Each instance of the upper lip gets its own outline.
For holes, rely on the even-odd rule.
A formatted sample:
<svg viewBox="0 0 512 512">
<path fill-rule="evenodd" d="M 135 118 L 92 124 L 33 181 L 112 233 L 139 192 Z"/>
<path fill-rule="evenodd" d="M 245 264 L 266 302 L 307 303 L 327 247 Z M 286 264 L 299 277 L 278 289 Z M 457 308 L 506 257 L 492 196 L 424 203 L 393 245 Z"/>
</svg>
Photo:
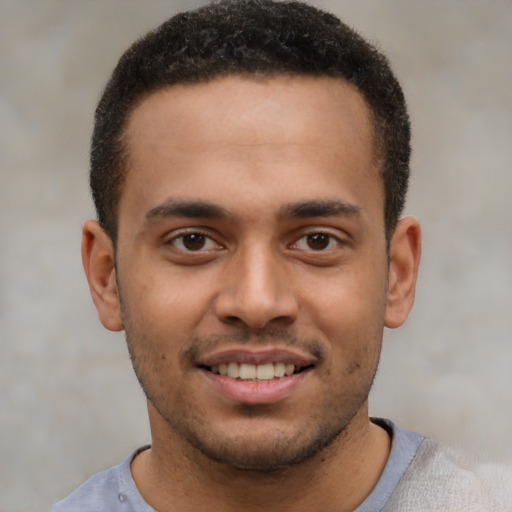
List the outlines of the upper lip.
<svg viewBox="0 0 512 512">
<path fill-rule="evenodd" d="M 277 363 L 292 364 L 298 367 L 304 367 L 313 365 L 317 361 L 314 356 L 301 354 L 287 349 L 274 348 L 268 349 L 256 349 L 252 350 L 246 347 L 242 348 L 238 348 L 223 350 L 200 358 L 197 362 L 198 366 L 205 366 L 209 367 L 232 362 L 259 365 L 270 363 Z"/>
</svg>

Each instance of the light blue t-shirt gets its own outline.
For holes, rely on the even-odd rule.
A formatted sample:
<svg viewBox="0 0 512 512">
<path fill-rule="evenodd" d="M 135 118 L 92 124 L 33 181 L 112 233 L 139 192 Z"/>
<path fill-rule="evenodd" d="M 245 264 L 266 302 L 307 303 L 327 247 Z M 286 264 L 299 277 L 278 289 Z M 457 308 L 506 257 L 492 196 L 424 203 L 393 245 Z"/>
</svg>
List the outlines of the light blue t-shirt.
<svg viewBox="0 0 512 512">
<path fill-rule="evenodd" d="M 147 504 L 139 492 L 131 475 L 130 464 L 134 457 L 148 447 L 144 447 L 132 454 L 118 465 L 93 476 L 66 498 L 53 505 L 52 512 L 156 512 L 151 506 Z M 424 438 L 418 434 L 401 430 L 389 420 L 373 419 L 372 421 L 386 429 L 390 435 L 392 440 L 390 454 L 381 477 L 370 494 L 355 512 L 377 512 L 381 511 L 390 498 L 409 465 L 414 458 L 420 445 Z"/>
</svg>

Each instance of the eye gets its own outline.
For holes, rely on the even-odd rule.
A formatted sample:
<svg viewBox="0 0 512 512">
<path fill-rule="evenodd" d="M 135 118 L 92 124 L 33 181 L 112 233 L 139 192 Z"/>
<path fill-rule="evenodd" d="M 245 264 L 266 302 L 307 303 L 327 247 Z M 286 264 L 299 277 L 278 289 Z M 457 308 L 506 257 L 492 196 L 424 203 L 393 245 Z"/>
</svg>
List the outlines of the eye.
<svg viewBox="0 0 512 512">
<path fill-rule="evenodd" d="M 294 244 L 294 248 L 301 250 L 316 251 L 324 251 L 338 246 L 340 242 L 337 238 L 330 234 L 322 232 L 312 233 L 305 235 L 298 239 L 296 243 Z"/>
<path fill-rule="evenodd" d="M 211 238 L 205 234 L 200 232 L 189 232 L 187 233 L 183 233 L 172 238 L 167 243 L 182 251 L 189 252 L 195 252 L 215 250 L 222 247 Z"/>
</svg>

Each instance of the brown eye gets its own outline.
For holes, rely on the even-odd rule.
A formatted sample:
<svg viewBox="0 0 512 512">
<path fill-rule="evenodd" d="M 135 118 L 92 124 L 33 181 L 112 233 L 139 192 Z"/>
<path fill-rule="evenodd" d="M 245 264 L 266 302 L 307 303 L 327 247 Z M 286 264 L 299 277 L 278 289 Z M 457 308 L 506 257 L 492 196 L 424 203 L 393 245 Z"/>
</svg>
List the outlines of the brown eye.
<svg viewBox="0 0 512 512">
<path fill-rule="evenodd" d="M 174 237 L 167 243 L 184 252 L 202 252 L 215 250 L 221 248 L 221 246 L 215 242 L 212 238 L 207 235 L 200 232 L 190 232 L 188 233 L 183 233 Z"/>
<path fill-rule="evenodd" d="M 206 238 L 204 234 L 198 233 L 187 234 L 182 236 L 182 243 L 185 248 L 191 251 L 197 251 L 203 249 L 206 243 Z"/>
<path fill-rule="evenodd" d="M 332 250 L 340 246 L 340 240 L 335 236 L 327 232 L 314 232 L 312 233 L 303 235 L 293 244 L 293 248 L 303 251 L 316 252 Z"/>
<path fill-rule="evenodd" d="M 330 235 L 323 233 L 316 233 L 307 235 L 307 244 L 310 249 L 315 250 L 324 250 L 329 246 L 331 239 Z"/>
</svg>

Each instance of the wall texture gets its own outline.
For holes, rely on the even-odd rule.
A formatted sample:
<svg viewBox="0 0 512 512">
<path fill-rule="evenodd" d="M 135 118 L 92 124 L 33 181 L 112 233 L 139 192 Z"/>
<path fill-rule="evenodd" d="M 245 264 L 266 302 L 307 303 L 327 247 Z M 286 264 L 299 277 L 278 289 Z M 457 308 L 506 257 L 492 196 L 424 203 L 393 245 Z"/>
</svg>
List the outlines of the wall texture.
<svg viewBox="0 0 512 512">
<path fill-rule="evenodd" d="M 183 7 L 202 3 L 174 0 L 3 0 L 0 4 L 0 455 L 0 512 L 47 510 L 52 500 L 63 496 L 89 475 L 123 458 L 130 450 L 149 441 L 144 399 L 132 374 L 122 335 L 113 335 L 100 328 L 82 273 L 79 254 L 81 223 L 93 214 L 87 188 L 87 153 L 95 102 L 119 54 L 132 40 Z M 373 414 L 391 417 L 404 427 L 512 461 L 512 212 L 510 199 L 512 188 L 512 3 L 508 0 L 391 0 L 323 1 L 316 3 L 332 10 L 379 44 L 388 54 L 408 96 L 414 131 L 413 183 L 406 212 L 419 216 L 424 228 L 424 253 L 416 306 L 406 326 L 386 334 L 382 365 L 370 402 Z"/>
</svg>

